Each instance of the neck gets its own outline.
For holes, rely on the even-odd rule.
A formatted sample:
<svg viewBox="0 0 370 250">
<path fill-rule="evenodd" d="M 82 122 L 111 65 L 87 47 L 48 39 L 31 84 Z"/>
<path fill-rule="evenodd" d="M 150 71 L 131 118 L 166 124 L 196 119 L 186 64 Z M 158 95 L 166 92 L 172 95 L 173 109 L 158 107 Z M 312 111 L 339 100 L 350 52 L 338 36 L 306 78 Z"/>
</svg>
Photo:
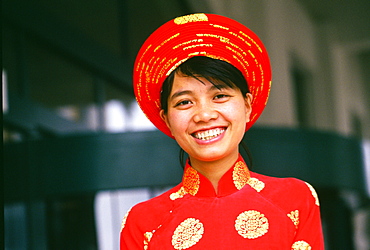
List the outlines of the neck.
<svg viewBox="0 0 370 250">
<path fill-rule="evenodd" d="M 225 173 L 226 173 L 239 157 L 239 153 L 237 151 L 237 154 L 234 154 L 228 157 L 226 157 L 219 159 L 211 161 L 204 161 L 200 160 L 190 157 L 190 162 L 192 167 L 208 179 L 212 184 L 214 188 L 216 193 L 218 193 L 218 185 L 219 181 Z"/>
</svg>

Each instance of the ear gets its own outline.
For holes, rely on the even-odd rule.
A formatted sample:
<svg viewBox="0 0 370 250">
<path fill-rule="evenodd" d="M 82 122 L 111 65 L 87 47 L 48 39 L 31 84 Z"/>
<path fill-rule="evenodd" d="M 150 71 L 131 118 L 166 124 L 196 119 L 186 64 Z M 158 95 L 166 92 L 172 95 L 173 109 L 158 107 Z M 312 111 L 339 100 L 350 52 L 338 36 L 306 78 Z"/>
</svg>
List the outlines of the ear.
<svg viewBox="0 0 370 250">
<path fill-rule="evenodd" d="M 245 100 L 246 114 L 246 119 L 248 123 L 250 120 L 250 116 L 252 111 L 252 107 L 251 105 L 253 98 L 252 94 L 251 93 L 247 93 L 244 99 Z"/>
<path fill-rule="evenodd" d="M 166 123 L 167 127 L 171 130 L 171 128 L 168 120 L 167 113 L 166 115 L 163 109 L 161 109 L 160 112 L 160 116 L 162 120 Z"/>
</svg>

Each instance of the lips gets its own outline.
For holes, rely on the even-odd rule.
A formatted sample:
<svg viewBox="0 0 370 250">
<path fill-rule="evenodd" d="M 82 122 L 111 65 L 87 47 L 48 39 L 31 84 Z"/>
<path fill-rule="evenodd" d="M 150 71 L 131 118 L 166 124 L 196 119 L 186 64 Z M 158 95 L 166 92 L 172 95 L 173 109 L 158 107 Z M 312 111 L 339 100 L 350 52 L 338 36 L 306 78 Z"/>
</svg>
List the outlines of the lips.
<svg viewBox="0 0 370 250">
<path fill-rule="evenodd" d="M 222 134 L 225 130 L 225 128 L 217 128 L 213 129 L 207 130 L 195 132 L 193 135 L 195 138 L 206 141 L 206 140 L 210 140 Z"/>
</svg>

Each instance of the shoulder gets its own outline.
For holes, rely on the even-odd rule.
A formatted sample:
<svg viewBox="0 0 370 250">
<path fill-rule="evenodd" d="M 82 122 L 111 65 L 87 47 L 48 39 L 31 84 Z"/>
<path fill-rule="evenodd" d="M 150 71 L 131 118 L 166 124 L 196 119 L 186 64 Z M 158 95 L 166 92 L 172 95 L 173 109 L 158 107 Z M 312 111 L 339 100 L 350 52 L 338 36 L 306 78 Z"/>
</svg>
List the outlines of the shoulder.
<svg viewBox="0 0 370 250">
<path fill-rule="evenodd" d="M 133 226 L 141 228 L 144 231 L 146 226 L 151 228 L 156 225 L 160 222 L 162 217 L 166 215 L 166 211 L 170 211 L 173 205 L 171 199 L 169 198 L 171 193 L 175 192 L 178 188 L 177 186 L 173 188 L 158 196 L 137 204 L 132 207 L 125 215 L 122 224 L 122 228 L 129 226 Z"/>
<path fill-rule="evenodd" d="M 319 200 L 316 192 L 313 186 L 307 182 L 296 178 L 284 178 L 272 177 L 264 175 L 259 174 L 252 172 L 250 177 L 255 178 L 264 183 L 264 192 L 261 192 L 261 195 L 263 195 L 270 199 L 284 202 L 307 203 L 311 203 L 319 205 Z"/>
</svg>

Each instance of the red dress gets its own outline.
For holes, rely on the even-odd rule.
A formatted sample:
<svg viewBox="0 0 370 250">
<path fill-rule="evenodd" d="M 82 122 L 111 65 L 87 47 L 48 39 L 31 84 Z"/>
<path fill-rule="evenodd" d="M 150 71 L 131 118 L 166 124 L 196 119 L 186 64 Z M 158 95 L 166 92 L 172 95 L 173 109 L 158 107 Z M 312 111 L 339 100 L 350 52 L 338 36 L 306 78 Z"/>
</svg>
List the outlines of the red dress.
<svg viewBox="0 0 370 250">
<path fill-rule="evenodd" d="M 185 168 L 182 183 L 161 195 L 152 199 L 136 205 L 127 213 L 122 223 L 120 250 L 153 249 L 203 249 L 223 249 L 253 249 L 320 250 L 324 249 L 318 198 L 314 189 L 309 184 L 294 178 L 278 178 L 261 175 L 249 171 L 243 159 L 240 157 L 219 182 L 217 195 L 209 180 L 187 164 Z"/>
</svg>

